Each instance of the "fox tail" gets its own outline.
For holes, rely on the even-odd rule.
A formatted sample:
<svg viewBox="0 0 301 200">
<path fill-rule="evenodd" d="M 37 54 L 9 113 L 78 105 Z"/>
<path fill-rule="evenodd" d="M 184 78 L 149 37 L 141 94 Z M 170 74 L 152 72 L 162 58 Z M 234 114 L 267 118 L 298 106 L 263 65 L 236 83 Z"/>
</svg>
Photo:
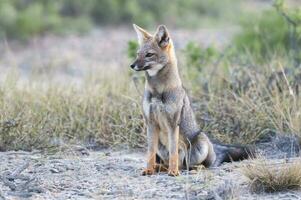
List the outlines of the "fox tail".
<svg viewBox="0 0 301 200">
<path fill-rule="evenodd" d="M 255 148 L 250 146 L 233 145 L 229 145 L 218 143 L 213 142 L 214 150 L 216 154 L 216 159 L 212 166 L 212 167 L 216 167 L 220 165 L 224 162 L 227 162 L 238 161 L 250 158 L 254 158 L 255 156 Z"/>
</svg>

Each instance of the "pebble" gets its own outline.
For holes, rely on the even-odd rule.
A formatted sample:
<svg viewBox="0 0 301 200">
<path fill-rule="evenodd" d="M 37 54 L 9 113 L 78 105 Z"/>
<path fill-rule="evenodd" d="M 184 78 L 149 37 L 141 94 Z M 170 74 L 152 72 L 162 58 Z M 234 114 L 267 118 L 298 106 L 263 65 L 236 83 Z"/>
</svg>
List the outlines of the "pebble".
<svg viewBox="0 0 301 200">
<path fill-rule="evenodd" d="M 52 168 L 49 170 L 53 173 L 60 173 L 60 171 L 56 168 Z"/>
</svg>

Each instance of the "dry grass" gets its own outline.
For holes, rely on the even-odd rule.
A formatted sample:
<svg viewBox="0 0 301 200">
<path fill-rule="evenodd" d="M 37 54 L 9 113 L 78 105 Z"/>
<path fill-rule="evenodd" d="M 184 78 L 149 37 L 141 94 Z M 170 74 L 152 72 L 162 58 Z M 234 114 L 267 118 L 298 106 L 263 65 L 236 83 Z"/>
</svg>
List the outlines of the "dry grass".
<svg viewBox="0 0 301 200">
<path fill-rule="evenodd" d="M 112 73 L 95 79 L 91 78 L 80 86 L 76 86 L 67 84 L 63 85 L 61 84 L 33 82 L 19 84 L 18 80 L 7 79 L 4 85 L 0 86 L 0 150 L 21 149 L 30 150 L 33 148 L 42 148 L 61 145 L 68 143 L 79 143 L 97 145 L 114 146 L 122 144 L 125 146 L 142 146 L 144 139 L 144 134 L 143 121 L 140 109 L 140 102 L 133 85 L 127 76 L 115 78 L 118 73 Z M 108 84 L 108 76 L 111 82 Z"/>
<path fill-rule="evenodd" d="M 136 147 L 145 147 L 145 131 L 141 109 L 141 97 L 143 89 L 143 73 L 138 74 L 138 91 L 135 87 L 127 65 L 130 61 L 120 57 L 123 68 L 119 66 L 104 68 L 104 63 L 97 69 L 93 68 L 79 79 L 79 83 L 74 84 L 67 81 L 63 84 L 57 83 L 51 80 L 45 81 L 50 73 L 53 77 L 63 71 L 67 71 L 65 64 L 70 59 L 61 56 L 62 63 L 42 64 L 36 63 L 34 64 L 27 60 L 28 65 L 33 65 L 44 70 L 31 69 L 29 80 L 25 83 L 14 73 L 8 73 L 6 78 L 0 86 L 0 150 L 44 148 L 63 144 L 76 143 L 111 146 Z M 252 143 L 267 133 L 301 133 L 301 99 L 296 90 L 296 83 L 301 83 L 300 79 L 296 78 L 299 72 L 293 69 L 289 59 L 278 59 L 282 56 L 276 56 L 273 62 L 258 64 L 250 59 L 246 63 L 226 59 L 204 65 L 201 71 L 197 71 L 194 67 L 190 65 L 179 51 L 180 71 L 183 78 L 183 82 L 192 98 L 192 103 L 201 128 L 216 139 L 226 143 Z M 194 74 L 193 80 L 189 74 Z M 83 65 L 88 66 L 92 63 Z"/>
<path fill-rule="evenodd" d="M 197 83 L 189 81 L 189 77 L 185 77 L 184 85 L 187 82 L 194 92 L 192 94 L 197 116 L 204 131 L 209 133 L 223 142 L 232 143 L 251 143 L 258 140 L 267 133 L 289 133 L 300 134 L 301 130 L 301 99 L 298 91 L 296 85 L 300 85 L 299 71 L 289 67 L 291 64 L 285 59 L 282 60 L 275 58 L 274 62 L 258 64 L 253 60 L 254 64 L 247 65 L 225 60 L 217 66 L 209 65 L 201 72 Z M 283 70 L 283 66 L 286 66 L 286 70 Z"/>
<path fill-rule="evenodd" d="M 135 87 L 133 81 L 126 68 L 123 70 L 112 69 L 107 71 L 95 72 L 87 77 L 79 84 L 59 84 L 51 82 L 35 80 L 20 84 L 20 80 L 14 76 L 9 76 L 0 87 L 0 149 L 23 149 L 42 148 L 69 143 L 77 143 L 113 146 L 123 145 L 129 147 L 145 147 L 145 132 L 141 110 L 141 93 L 143 89 L 143 78 L 138 78 L 138 91 Z M 187 68 L 181 69 L 184 78 L 184 82 L 190 92 L 197 117 L 202 129 L 221 141 L 228 143 L 251 143 L 258 140 L 262 136 L 269 132 L 286 133 L 301 133 L 301 99 L 291 89 L 291 82 L 281 82 L 281 91 L 276 87 L 269 85 L 269 78 L 274 71 L 280 70 L 278 64 L 272 65 L 263 65 L 261 70 L 257 71 L 253 68 L 247 69 L 243 66 L 227 66 L 226 62 L 217 67 L 216 72 L 211 78 L 206 75 L 212 66 L 207 66 L 199 75 L 202 79 L 191 80 L 185 76 Z M 270 66 L 272 70 L 267 70 Z"/>
<path fill-rule="evenodd" d="M 253 160 L 252 164 L 248 164 L 241 169 L 243 174 L 248 178 L 250 186 L 252 191 L 257 192 L 274 192 L 293 189 L 301 189 L 301 160 L 299 159 L 288 162 L 289 161 L 284 161 L 275 163 L 271 163 L 271 161 L 264 159 L 260 159 L 258 160 Z"/>
</svg>

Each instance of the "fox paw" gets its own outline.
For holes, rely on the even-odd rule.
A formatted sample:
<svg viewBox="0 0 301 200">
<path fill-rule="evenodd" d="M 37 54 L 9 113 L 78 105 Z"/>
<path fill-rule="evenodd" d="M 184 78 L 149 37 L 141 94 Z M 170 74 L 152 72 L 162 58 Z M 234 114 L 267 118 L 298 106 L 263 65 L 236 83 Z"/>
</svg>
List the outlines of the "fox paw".
<svg viewBox="0 0 301 200">
<path fill-rule="evenodd" d="M 178 170 L 169 170 L 168 173 L 169 176 L 176 176 L 180 175 Z"/>
<path fill-rule="evenodd" d="M 151 169 L 147 168 L 143 170 L 141 174 L 143 176 L 147 175 L 151 175 L 155 174 L 155 169 Z"/>
</svg>

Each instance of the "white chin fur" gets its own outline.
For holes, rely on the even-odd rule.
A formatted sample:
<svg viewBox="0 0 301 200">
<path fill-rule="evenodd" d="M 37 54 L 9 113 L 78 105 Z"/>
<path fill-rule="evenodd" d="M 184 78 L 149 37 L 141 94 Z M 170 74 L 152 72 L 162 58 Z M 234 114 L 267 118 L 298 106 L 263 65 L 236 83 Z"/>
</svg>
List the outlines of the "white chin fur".
<svg viewBox="0 0 301 200">
<path fill-rule="evenodd" d="M 164 67 L 160 64 L 156 65 L 151 67 L 153 68 L 147 70 L 148 75 L 151 76 L 155 76 L 158 72 L 159 71 Z"/>
<path fill-rule="evenodd" d="M 138 66 L 136 64 L 134 68 L 132 69 L 137 70 L 138 70 Z"/>
</svg>

